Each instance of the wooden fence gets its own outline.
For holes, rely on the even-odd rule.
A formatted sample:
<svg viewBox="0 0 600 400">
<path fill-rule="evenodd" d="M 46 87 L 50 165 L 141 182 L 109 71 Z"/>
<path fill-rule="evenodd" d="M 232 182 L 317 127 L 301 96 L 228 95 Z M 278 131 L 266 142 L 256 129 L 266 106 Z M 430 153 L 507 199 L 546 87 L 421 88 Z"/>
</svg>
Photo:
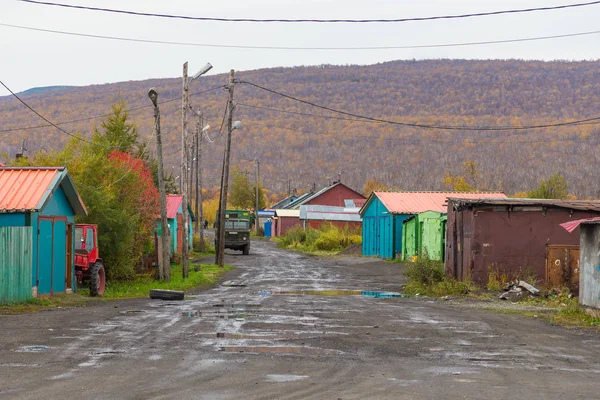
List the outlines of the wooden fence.
<svg viewBox="0 0 600 400">
<path fill-rule="evenodd" d="M 32 298 L 32 227 L 0 227 L 0 305 L 26 301 Z"/>
</svg>

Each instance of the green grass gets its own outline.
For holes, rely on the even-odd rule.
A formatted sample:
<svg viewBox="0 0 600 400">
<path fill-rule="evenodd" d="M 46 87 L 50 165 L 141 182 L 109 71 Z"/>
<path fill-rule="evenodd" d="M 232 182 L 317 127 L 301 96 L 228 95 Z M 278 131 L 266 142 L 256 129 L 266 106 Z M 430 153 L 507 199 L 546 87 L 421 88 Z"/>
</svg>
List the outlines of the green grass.
<svg viewBox="0 0 600 400">
<path fill-rule="evenodd" d="M 231 266 L 226 266 L 222 268 L 214 264 L 202 264 L 199 272 L 194 271 L 194 266 L 190 262 L 188 278 L 184 280 L 182 276 L 182 267 L 178 265 L 176 266 L 171 266 L 171 278 L 170 282 L 164 282 L 158 281 L 150 275 L 138 275 L 133 281 L 111 282 L 108 283 L 102 298 L 106 300 L 113 299 L 144 298 L 148 296 L 151 289 L 161 289 L 185 291 L 191 289 L 201 287 L 206 287 L 214 285 L 223 274 L 231 269 Z"/>
<path fill-rule="evenodd" d="M 60 294 L 44 297 L 34 298 L 25 302 L 0 306 L 0 315 L 20 314 L 25 313 L 39 311 L 46 309 L 59 308 L 69 308 L 83 306 L 87 304 L 90 301 L 99 300 L 96 298 L 92 298 L 79 293 L 72 293 L 68 294 Z"/>
<path fill-rule="evenodd" d="M 182 266 L 171 266 L 171 282 L 159 282 L 149 274 L 137 276 L 131 281 L 108 282 L 103 297 L 89 297 L 89 289 L 85 288 L 79 289 L 77 293 L 61 294 L 45 297 L 35 298 L 22 303 L 0 306 L 0 315 L 19 314 L 55 308 L 67 308 L 84 306 L 92 301 L 107 301 L 121 299 L 147 298 L 151 289 L 162 289 L 186 291 L 191 289 L 214 286 L 225 272 L 233 268 L 227 265 L 221 268 L 213 264 L 203 264 L 198 272 L 194 271 L 194 265 L 190 262 L 189 276 L 185 281 L 182 277 Z"/>
<path fill-rule="evenodd" d="M 424 295 L 432 297 L 455 296 L 466 295 L 478 289 L 473 282 L 469 280 L 459 281 L 446 275 L 444 271 L 444 263 L 440 261 L 430 260 L 427 256 L 417 258 L 414 262 L 407 262 L 404 274 L 407 278 L 408 282 L 403 289 L 403 293 L 411 295 Z"/>
</svg>

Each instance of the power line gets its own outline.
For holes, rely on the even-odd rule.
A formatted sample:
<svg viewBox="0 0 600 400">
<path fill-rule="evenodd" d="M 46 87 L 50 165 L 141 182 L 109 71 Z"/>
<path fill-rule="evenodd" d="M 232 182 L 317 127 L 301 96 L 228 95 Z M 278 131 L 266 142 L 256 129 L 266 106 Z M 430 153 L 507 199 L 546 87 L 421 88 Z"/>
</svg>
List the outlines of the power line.
<svg viewBox="0 0 600 400">
<path fill-rule="evenodd" d="M 108 113 L 90 117 L 82 118 L 68 121 L 58 122 L 54 125 L 65 125 L 80 122 L 89 121 L 94 119 L 107 117 L 113 115 L 112 113 Z M 42 125 L 26 127 L 9 128 L 0 130 L 0 133 L 12 132 L 15 131 L 35 129 L 43 128 L 53 126 L 50 124 L 45 124 L 47 125 Z M 195 96 L 219 89 L 226 85 L 220 85 L 220 86 L 209 89 L 192 94 L 189 96 Z M 131 112 L 150 107 L 154 107 L 151 103 L 150 105 L 139 106 L 125 110 L 125 112 Z M 181 95 L 180 97 L 168 99 L 159 103 L 161 105 L 171 102 L 176 101 L 181 99 Z"/>
<path fill-rule="evenodd" d="M 480 138 L 476 140 L 465 138 L 450 140 L 427 138 L 414 139 L 406 138 L 387 137 L 380 135 L 368 135 L 352 134 L 352 138 L 360 137 L 363 138 L 401 141 L 405 144 L 416 144 L 425 142 L 444 143 L 469 144 L 478 144 L 482 143 L 491 144 L 499 144 L 511 142 L 516 143 L 529 143 L 560 142 L 565 142 L 578 140 L 599 139 L 596 137 L 589 136 L 585 138 L 577 137 L 550 139 L 546 138 L 542 139 L 524 140 L 484 140 Z M 370 123 L 381 123 L 381 122 L 358 119 L 320 115 L 315 114 L 291 111 L 261 106 L 251 105 L 242 103 L 238 103 L 239 106 L 284 113 L 320 118 L 340 120 L 355 122 Z M 320 135 L 316 140 L 325 139 L 331 140 L 331 136 L 326 136 Z M 581 123 L 582 125 L 591 123 Z"/>
<path fill-rule="evenodd" d="M 198 21 L 231 22 L 272 23 L 391 23 L 454 19 L 509 14 L 556 10 L 595 5 L 600 4 L 600 1 L 577 3 L 556 6 L 519 9 L 513 9 L 496 11 L 439 16 L 419 17 L 388 19 L 264 19 L 242 18 L 195 17 L 193 16 L 153 13 L 148 13 L 135 11 L 65 4 L 32 0 L 18 0 L 22 2 L 39 5 L 52 6 L 74 9 L 122 14 L 138 16 L 191 20 Z"/>
<path fill-rule="evenodd" d="M 238 45 L 215 44 L 169 41 L 132 38 L 113 36 L 89 34 L 47 29 L 30 27 L 10 24 L 0 23 L 1 26 L 50 33 L 92 38 L 144 43 L 200 47 L 219 48 L 249 49 L 260 50 L 298 50 L 321 51 L 344 51 L 389 50 L 408 49 L 431 48 L 458 47 L 522 42 L 555 39 L 599 34 L 600 31 L 592 31 L 553 35 L 500 40 L 469 42 L 416 45 L 380 46 L 338 47 L 302 47 L 280 46 L 260 46 Z"/>
<path fill-rule="evenodd" d="M 538 129 L 563 126 L 576 125 L 589 122 L 600 123 L 600 116 L 568 122 L 563 122 L 526 126 L 463 126 L 441 125 L 436 125 L 417 123 L 400 122 L 365 116 L 336 109 L 297 98 L 253 83 L 248 81 L 239 81 L 240 84 L 246 84 L 279 96 L 317 108 L 343 115 L 368 121 L 416 128 L 431 129 L 461 130 L 468 131 L 497 131 L 520 130 Z"/>
<path fill-rule="evenodd" d="M 0 80 L 0 84 L 7 90 L 18 100 L 30 110 L 34 113 L 39 117 L 45 121 L 51 126 L 57 129 L 67 135 L 82 141 L 90 144 L 94 144 L 93 142 L 89 141 L 78 136 L 68 132 L 55 124 L 43 116 L 25 102 L 7 86 Z"/>
</svg>

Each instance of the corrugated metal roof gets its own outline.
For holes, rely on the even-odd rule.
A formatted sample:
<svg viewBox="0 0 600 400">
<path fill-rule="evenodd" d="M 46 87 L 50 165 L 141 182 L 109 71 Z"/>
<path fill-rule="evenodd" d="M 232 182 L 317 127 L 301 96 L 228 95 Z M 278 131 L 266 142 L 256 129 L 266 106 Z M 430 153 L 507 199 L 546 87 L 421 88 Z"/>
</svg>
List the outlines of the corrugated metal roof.
<svg viewBox="0 0 600 400">
<path fill-rule="evenodd" d="M 58 182 L 59 174 L 66 168 L 62 167 L 56 167 L 34 168 L 30 167 L 28 168 L 0 168 L 0 212 L 39 211 L 43 206 Z"/>
<path fill-rule="evenodd" d="M 567 230 L 571 234 L 580 224 L 585 223 L 600 223 L 600 217 L 592 217 L 594 218 L 589 218 L 576 220 L 574 221 L 570 221 L 560 224 L 560 226 Z"/>
<path fill-rule="evenodd" d="M 465 199 L 496 198 L 506 198 L 505 194 L 501 192 L 391 192 L 375 191 L 370 197 L 362 208 L 361 213 L 363 212 L 375 196 L 380 200 L 390 213 L 397 214 L 414 214 L 429 211 L 444 212 L 447 208 L 446 202 L 448 197 Z"/>
<path fill-rule="evenodd" d="M 359 195 L 361 194 L 349 187 L 340 182 L 337 182 L 320 190 L 307 197 L 303 196 L 287 206 L 286 209 L 299 209 L 300 206 L 318 197 L 339 185 L 341 185 L 354 192 Z"/>
<path fill-rule="evenodd" d="M 586 200 L 570 200 L 548 199 L 511 198 L 491 198 L 469 199 L 458 198 L 457 196 L 449 196 L 449 199 L 458 204 L 469 205 L 486 205 L 509 206 L 527 206 L 532 207 L 536 206 L 543 207 L 557 207 L 576 210 L 589 211 L 600 211 L 600 201 Z"/>
<path fill-rule="evenodd" d="M 172 219 L 176 218 L 176 217 L 178 210 L 182 203 L 182 195 L 176 194 L 171 194 L 166 196 L 167 210 L 167 217 L 168 219 Z"/>
</svg>

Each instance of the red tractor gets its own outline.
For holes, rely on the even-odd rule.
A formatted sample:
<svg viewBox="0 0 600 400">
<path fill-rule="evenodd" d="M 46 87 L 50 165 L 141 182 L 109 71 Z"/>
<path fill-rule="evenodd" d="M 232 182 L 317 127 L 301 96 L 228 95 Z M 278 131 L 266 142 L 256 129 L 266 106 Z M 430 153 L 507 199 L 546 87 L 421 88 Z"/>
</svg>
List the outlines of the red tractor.
<svg viewBox="0 0 600 400">
<path fill-rule="evenodd" d="M 82 284 L 85 280 L 89 282 L 90 292 L 90 296 L 102 296 L 105 289 L 106 276 L 102 260 L 99 256 L 99 251 L 97 243 L 97 225 L 87 224 L 76 224 L 75 231 L 75 273 L 78 284 Z"/>
</svg>

